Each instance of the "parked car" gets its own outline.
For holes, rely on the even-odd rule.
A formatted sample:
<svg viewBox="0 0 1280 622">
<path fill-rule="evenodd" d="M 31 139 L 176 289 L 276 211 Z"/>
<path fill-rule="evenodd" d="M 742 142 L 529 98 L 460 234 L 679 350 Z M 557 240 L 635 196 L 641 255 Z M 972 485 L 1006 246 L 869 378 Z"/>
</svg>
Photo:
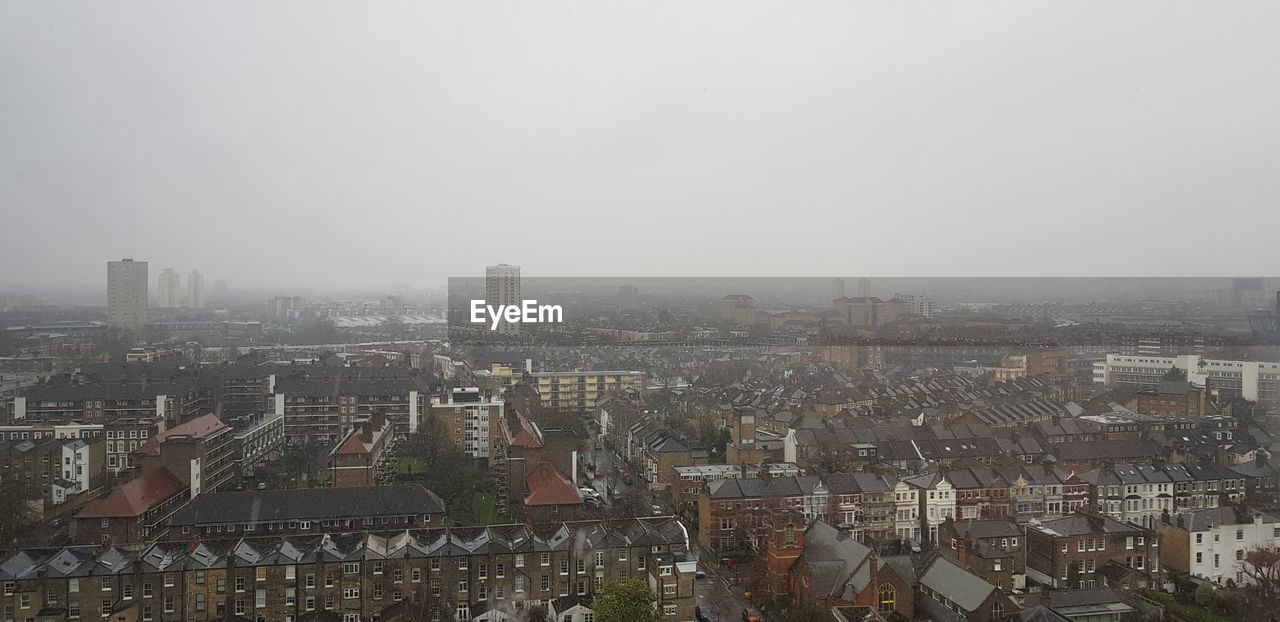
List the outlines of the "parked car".
<svg viewBox="0 0 1280 622">
<path fill-rule="evenodd" d="M 712 622 L 712 619 L 701 606 L 695 606 L 695 617 L 698 622 Z"/>
<path fill-rule="evenodd" d="M 743 622 L 763 622 L 763 616 L 759 609 L 752 608 L 750 609 L 744 609 L 742 615 Z"/>
<path fill-rule="evenodd" d="M 651 511 L 653 516 L 660 516 L 666 514 L 666 512 L 661 506 L 657 505 L 651 505 Z"/>
</svg>

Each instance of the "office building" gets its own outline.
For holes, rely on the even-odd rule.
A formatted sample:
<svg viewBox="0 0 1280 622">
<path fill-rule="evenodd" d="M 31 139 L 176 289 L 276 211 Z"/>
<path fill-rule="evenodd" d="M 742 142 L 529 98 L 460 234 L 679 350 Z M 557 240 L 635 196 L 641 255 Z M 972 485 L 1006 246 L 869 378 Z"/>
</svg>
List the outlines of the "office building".
<svg viewBox="0 0 1280 622">
<path fill-rule="evenodd" d="M 125 258 L 119 261 L 108 262 L 108 323 L 110 327 L 119 329 L 140 330 L 146 324 L 148 304 L 148 263 Z"/>
<path fill-rule="evenodd" d="M 506 264 L 501 264 L 494 266 L 487 266 L 486 271 L 486 304 L 491 306 L 506 305 L 520 305 L 522 300 L 520 266 Z M 502 319 L 498 326 L 497 333 L 507 335 L 519 335 L 519 323 L 509 323 Z"/>
</svg>

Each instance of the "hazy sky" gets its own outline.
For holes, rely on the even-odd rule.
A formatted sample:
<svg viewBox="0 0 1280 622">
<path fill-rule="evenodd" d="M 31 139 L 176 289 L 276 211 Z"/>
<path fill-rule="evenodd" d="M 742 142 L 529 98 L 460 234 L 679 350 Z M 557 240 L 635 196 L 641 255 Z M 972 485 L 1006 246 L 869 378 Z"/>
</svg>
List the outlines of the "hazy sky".
<svg viewBox="0 0 1280 622">
<path fill-rule="evenodd" d="M 712 1 L 630 2 L 121 2 L 0 0 L 0 282 L 101 283 L 107 259 L 129 256 L 150 261 L 153 275 L 166 266 L 245 284 L 347 285 L 442 284 L 449 275 L 481 275 L 486 263 L 520 263 L 527 275 L 1212 275 L 1273 273 L 1280 264 L 1280 69 L 1280 2 L 781 2 Z"/>
</svg>

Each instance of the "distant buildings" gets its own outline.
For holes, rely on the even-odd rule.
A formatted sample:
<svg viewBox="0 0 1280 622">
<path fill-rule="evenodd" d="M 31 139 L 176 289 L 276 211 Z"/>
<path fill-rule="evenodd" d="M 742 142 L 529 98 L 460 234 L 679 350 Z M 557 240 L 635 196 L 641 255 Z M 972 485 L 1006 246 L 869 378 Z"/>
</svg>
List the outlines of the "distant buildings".
<svg viewBox="0 0 1280 622">
<path fill-rule="evenodd" d="M 186 294 L 186 306 L 196 309 L 201 309 L 205 307 L 204 284 L 204 276 L 198 271 L 193 270 L 188 277 L 188 284 Z"/>
<path fill-rule="evenodd" d="M 183 306 L 183 294 L 181 284 L 181 277 L 171 268 L 165 268 L 157 278 L 157 286 L 156 290 L 157 296 L 156 303 L 158 308 L 178 308 Z"/>
<path fill-rule="evenodd" d="M 933 317 L 935 308 L 933 301 L 929 296 L 921 294 L 895 294 L 894 299 L 900 300 L 908 306 L 908 312 L 912 315 L 919 316 L 928 319 Z"/>
<path fill-rule="evenodd" d="M 904 301 L 896 298 L 885 301 L 875 297 L 836 298 L 833 302 L 833 311 L 838 322 L 847 327 L 868 328 L 876 328 L 894 323 L 911 312 L 911 306 Z"/>
<path fill-rule="evenodd" d="M 506 264 L 500 264 L 486 267 L 486 304 L 495 307 L 499 305 L 520 305 L 522 300 L 520 266 Z M 518 335 L 520 331 L 520 324 L 507 322 L 504 318 L 499 324 L 496 332 L 502 335 Z"/>
<path fill-rule="evenodd" d="M 108 323 L 111 328 L 139 330 L 146 324 L 148 304 L 148 263 L 125 258 L 119 261 L 108 262 L 107 292 L 108 296 Z"/>
<path fill-rule="evenodd" d="M 1138 356 L 1108 354 L 1105 360 L 1094 363 L 1094 382 L 1108 386 L 1123 385 L 1135 385 L 1156 388 L 1170 370 L 1181 370 L 1192 385 L 1208 389 L 1211 393 L 1226 397 L 1241 397 L 1249 401 L 1280 400 L 1280 363 L 1271 362 L 1207 359 L 1197 355 L 1182 355 L 1174 357 Z"/>
</svg>

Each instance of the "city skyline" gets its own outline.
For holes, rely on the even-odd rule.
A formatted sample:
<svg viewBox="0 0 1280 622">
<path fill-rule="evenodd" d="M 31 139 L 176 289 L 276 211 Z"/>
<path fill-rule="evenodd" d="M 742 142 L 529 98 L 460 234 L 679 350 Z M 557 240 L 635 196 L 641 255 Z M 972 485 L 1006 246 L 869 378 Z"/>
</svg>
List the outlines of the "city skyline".
<svg viewBox="0 0 1280 622">
<path fill-rule="evenodd" d="M 1275 197 L 1280 92 L 1267 76 L 1279 44 L 1257 25 L 1280 19 L 1275 3 L 1213 6 L 1135 2 L 1080 10 L 1064 3 L 1007 3 L 930 9 L 927 20 L 911 7 L 831 3 L 814 6 L 826 19 L 774 5 L 709 4 L 701 7 L 579 7 L 391 6 L 353 16 L 336 5 L 312 4 L 302 25 L 289 3 L 261 9 L 252 22 L 217 4 L 183 10 L 147 2 L 122 10 L 91 5 L 10 4 L 0 8 L 0 69 L 11 94 L 0 102 L 0 203 L 7 230 L 58 231 L 65 243 L 57 262 L 23 262 L 46 251 L 42 235 L 13 236 L 0 250 L 0 283 L 97 283 L 102 260 L 123 256 L 147 257 L 157 265 L 199 265 L 209 274 L 248 286 L 383 286 L 396 282 L 436 284 L 477 264 L 468 236 L 429 234 L 454 216 L 464 222 L 489 215 L 509 224 L 485 227 L 485 244 L 518 258 L 529 274 L 578 276 L 686 274 L 777 276 L 842 273 L 909 275 L 1246 275 L 1280 263 L 1270 232 L 1280 229 Z M 379 253 L 245 253 L 298 243 L 321 249 L 379 247 Z M 1150 253 L 1131 232 L 1184 243 L 1183 252 Z M 770 246 L 799 243 L 802 253 L 741 253 L 744 239 Z M 311 34 L 281 48 L 274 33 L 294 25 Z M 210 55 L 210 40 L 236 41 L 234 48 Z M 122 39 L 116 29 L 162 21 Z M 170 222 L 200 223 L 172 236 Z M 544 243 L 571 234 L 572 244 Z"/>
</svg>

